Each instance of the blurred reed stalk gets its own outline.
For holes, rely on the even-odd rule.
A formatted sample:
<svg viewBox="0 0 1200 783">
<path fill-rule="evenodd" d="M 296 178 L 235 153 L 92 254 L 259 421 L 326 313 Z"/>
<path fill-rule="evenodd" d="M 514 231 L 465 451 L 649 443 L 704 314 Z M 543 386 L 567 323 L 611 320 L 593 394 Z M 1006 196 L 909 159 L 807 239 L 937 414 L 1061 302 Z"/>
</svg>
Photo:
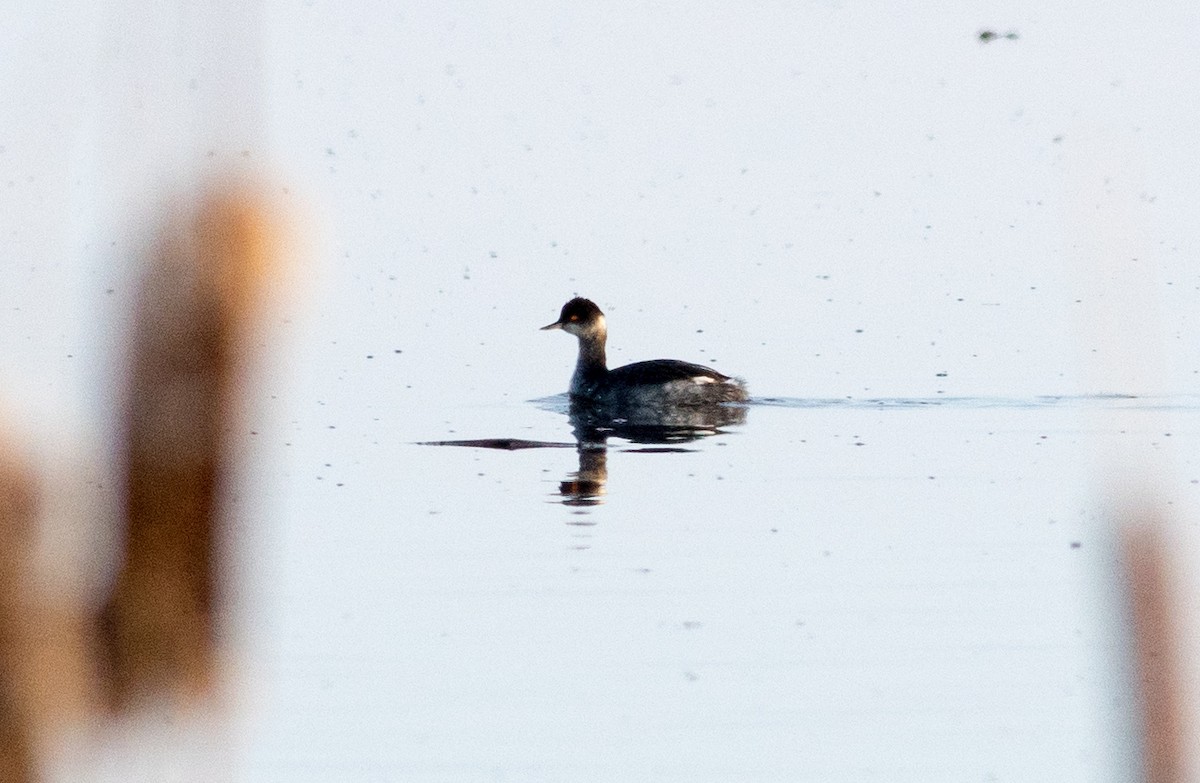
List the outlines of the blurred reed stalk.
<svg viewBox="0 0 1200 783">
<path fill-rule="evenodd" d="M 1187 706 L 1183 698 L 1183 685 L 1179 646 L 1180 640 L 1169 561 L 1161 523 L 1157 518 L 1141 519 L 1123 530 L 1122 546 L 1132 618 L 1135 685 L 1139 697 L 1140 723 L 1142 730 L 1142 754 L 1143 780 L 1147 783 L 1183 783 L 1187 777 L 1185 758 L 1185 718 Z"/>
<path fill-rule="evenodd" d="M 95 702 L 93 658 L 88 639 L 88 615 L 77 590 L 70 589 L 75 575 L 54 569 L 40 548 L 46 511 L 39 477 L 21 451 L 0 436 L 0 781 L 31 781 L 37 779 L 41 751 L 53 744 L 61 730 L 92 715 Z"/>
<path fill-rule="evenodd" d="M 24 610 L 28 602 L 24 596 L 29 587 L 25 572 L 26 559 L 31 548 L 38 513 L 39 499 L 32 472 L 8 444 L 0 444 L 0 780 L 24 783 L 33 780 L 33 721 L 22 694 L 21 660 L 24 653 L 22 639 L 26 634 Z"/>
<path fill-rule="evenodd" d="M 256 319 L 278 244 L 270 211 L 260 198 L 234 192 L 211 197 L 170 221 L 142 287 L 136 318 L 125 428 L 123 544 L 120 567 L 110 599 L 101 614 L 99 629 L 110 702 L 118 710 L 149 701 L 188 702 L 212 694 L 217 678 L 217 615 L 221 598 L 218 555 L 222 550 L 222 496 L 231 474 L 231 433 L 241 429 L 244 390 L 241 379 L 251 357 Z"/>
</svg>

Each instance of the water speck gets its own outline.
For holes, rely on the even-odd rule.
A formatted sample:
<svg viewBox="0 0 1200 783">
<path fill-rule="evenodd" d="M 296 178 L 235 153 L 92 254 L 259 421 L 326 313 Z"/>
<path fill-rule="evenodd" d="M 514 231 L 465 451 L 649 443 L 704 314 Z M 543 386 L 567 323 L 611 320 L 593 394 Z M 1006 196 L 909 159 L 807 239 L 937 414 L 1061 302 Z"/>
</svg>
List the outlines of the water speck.
<svg viewBox="0 0 1200 783">
<path fill-rule="evenodd" d="M 994 31 L 984 29 L 976 35 L 981 44 L 986 44 L 1000 39 L 1013 40 L 1019 40 L 1019 34 L 1015 31 L 1010 30 L 1002 34 Z"/>
</svg>

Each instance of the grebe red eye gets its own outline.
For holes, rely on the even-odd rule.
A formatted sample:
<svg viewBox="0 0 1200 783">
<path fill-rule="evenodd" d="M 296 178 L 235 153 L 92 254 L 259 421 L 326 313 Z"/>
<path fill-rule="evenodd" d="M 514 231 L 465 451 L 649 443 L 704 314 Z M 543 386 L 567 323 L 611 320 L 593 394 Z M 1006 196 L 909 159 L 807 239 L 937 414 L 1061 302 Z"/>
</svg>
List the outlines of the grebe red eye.
<svg viewBox="0 0 1200 783">
<path fill-rule="evenodd" d="M 579 315 L 577 314 L 572 314 L 569 318 L 570 321 L 578 321 L 579 319 Z"/>
</svg>

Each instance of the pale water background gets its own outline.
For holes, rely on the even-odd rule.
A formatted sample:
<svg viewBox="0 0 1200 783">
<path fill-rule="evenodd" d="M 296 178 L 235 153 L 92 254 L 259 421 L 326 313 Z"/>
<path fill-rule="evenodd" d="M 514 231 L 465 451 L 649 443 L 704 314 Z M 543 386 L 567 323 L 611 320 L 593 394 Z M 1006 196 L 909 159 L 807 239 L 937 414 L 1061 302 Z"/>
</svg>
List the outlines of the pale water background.
<svg viewBox="0 0 1200 783">
<path fill-rule="evenodd" d="M 1112 526 L 1113 498 L 1145 495 L 1177 521 L 1200 521 L 1200 269 L 1197 265 L 1198 12 L 1189 4 L 904 4 L 884 9 L 835 3 L 605 7 L 267 3 L 255 8 L 63 3 L 52 19 L 30 4 L 6 23 L 0 69 L 9 121 L 0 132 L 4 268 L 1 370 L 9 415 L 49 459 L 66 450 L 106 460 L 125 314 L 134 294 L 138 225 L 159 187 L 240 160 L 274 172 L 280 198 L 309 215 L 316 259 L 303 262 L 294 314 L 279 317 L 245 449 L 256 459 L 236 500 L 238 700 L 226 763 L 238 781 L 709 780 L 1128 781 L 1138 764 Z M 573 447 L 504 451 L 419 445 L 433 440 L 499 438 L 571 442 L 566 416 L 547 398 L 566 389 L 575 341 L 538 331 L 574 293 L 593 297 L 608 314 L 613 363 L 676 356 L 745 377 L 755 398 L 745 423 L 666 452 L 610 440 L 602 504 L 566 504 L 559 485 L 580 468 Z M 980 44 L 982 29 L 1019 36 Z"/>
</svg>

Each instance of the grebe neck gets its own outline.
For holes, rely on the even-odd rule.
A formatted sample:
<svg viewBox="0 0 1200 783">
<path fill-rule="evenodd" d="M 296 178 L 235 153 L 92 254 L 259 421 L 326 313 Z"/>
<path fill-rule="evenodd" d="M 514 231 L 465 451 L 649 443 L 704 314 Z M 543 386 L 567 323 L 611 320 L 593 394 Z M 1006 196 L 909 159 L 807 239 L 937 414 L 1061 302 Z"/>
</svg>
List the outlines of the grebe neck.
<svg viewBox="0 0 1200 783">
<path fill-rule="evenodd" d="M 586 384 L 602 378 L 607 374 L 606 352 L 605 348 L 606 334 L 601 329 L 596 332 L 578 335 L 579 349 L 575 370 L 571 380 L 571 392 L 576 393 L 582 393 Z"/>
</svg>

